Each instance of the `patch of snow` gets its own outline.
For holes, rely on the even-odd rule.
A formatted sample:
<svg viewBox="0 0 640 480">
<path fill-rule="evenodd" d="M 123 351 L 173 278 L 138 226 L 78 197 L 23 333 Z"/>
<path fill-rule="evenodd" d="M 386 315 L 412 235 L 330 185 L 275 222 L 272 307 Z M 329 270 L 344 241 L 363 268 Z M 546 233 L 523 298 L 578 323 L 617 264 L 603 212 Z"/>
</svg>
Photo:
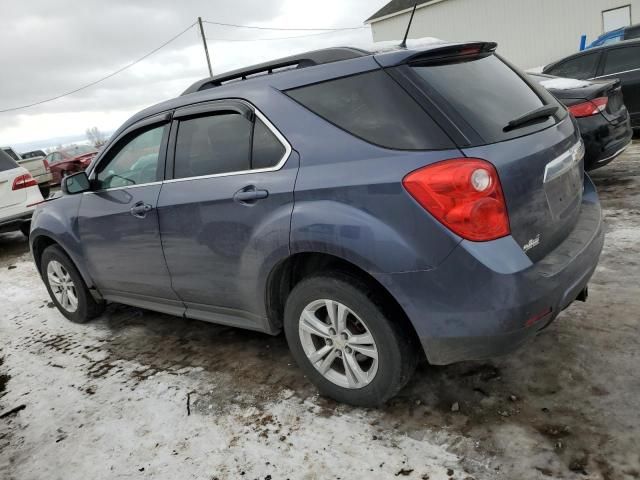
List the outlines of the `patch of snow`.
<svg viewBox="0 0 640 480">
<path fill-rule="evenodd" d="M 590 83 L 585 81 L 573 79 L 557 77 L 546 80 L 541 81 L 540 84 L 544 87 L 548 89 L 561 90 L 567 90 L 579 88 L 584 88 L 590 85 Z"/>
<path fill-rule="evenodd" d="M 544 67 L 545 67 L 544 65 L 542 66 L 533 67 L 531 68 L 526 70 L 526 73 L 540 74 L 543 73 Z"/>
</svg>

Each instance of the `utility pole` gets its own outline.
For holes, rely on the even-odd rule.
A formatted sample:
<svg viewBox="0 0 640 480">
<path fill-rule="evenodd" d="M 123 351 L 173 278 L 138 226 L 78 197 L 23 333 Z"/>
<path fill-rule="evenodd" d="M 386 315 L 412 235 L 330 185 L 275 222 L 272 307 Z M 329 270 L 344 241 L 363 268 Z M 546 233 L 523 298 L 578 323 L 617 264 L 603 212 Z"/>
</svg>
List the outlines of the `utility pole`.
<svg viewBox="0 0 640 480">
<path fill-rule="evenodd" d="M 210 77 L 213 77 L 212 69 L 209 54 L 207 43 L 203 27 L 202 18 L 198 16 L 198 22 L 203 43 L 206 58 Z"/>
</svg>

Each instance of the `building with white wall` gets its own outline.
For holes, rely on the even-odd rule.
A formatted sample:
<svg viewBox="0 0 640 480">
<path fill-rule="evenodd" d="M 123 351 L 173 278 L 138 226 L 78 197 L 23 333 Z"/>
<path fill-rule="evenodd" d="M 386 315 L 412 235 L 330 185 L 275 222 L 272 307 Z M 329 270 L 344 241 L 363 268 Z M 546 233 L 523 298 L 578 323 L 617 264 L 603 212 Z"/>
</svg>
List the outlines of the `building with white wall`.
<svg viewBox="0 0 640 480">
<path fill-rule="evenodd" d="M 606 31 L 640 22 L 640 0 L 431 0 L 419 2 L 410 32 L 409 38 L 434 37 L 452 41 L 479 40 L 494 41 L 498 43 L 498 52 L 517 65 L 523 68 L 542 66 L 579 50 L 581 35 L 586 34 L 588 44 Z M 374 42 L 400 39 L 404 35 L 415 0 L 393 0 L 365 21 L 371 25 Z"/>
</svg>

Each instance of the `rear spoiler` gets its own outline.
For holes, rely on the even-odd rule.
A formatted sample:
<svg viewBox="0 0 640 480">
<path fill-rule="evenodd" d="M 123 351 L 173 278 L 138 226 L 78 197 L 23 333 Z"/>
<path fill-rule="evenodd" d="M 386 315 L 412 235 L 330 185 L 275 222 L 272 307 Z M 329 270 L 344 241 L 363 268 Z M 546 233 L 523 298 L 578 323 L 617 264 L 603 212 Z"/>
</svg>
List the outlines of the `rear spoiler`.
<svg viewBox="0 0 640 480">
<path fill-rule="evenodd" d="M 376 59 L 382 67 L 390 67 L 405 64 L 419 64 L 423 65 L 448 61 L 454 58 L 458 59 L 471 58 L 481 55 L 488 55 L 494 53 L 498 45 L 494 42 L 466 42 L 462 43 L 457 43 L 433 45 L 424 50 L 399 50 L 387 53 L 376 55 Z"/>
</svg>

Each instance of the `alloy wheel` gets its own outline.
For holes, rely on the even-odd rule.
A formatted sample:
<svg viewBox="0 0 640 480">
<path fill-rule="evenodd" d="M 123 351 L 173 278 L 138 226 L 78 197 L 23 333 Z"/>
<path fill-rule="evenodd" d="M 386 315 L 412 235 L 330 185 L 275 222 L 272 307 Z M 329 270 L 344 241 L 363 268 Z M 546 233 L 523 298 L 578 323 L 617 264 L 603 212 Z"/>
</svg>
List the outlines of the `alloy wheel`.
<svg viewBox="0 0 640 480">
<path fill-rule="evenodd" d="M 303 349 L 309 361 L 326 379 L 339 386 L 351 389 L 358 389 L 366 386 L 374 379 L 378 368 L 378 351 L 374 338 L 363 320 L 344 304 L 333 300 L 321 299 L 312 302 L 305 307 L 299 319 L 299 335 Z"/>
<path fill-rule="evenodd" d="M 55 298 L 65 311 L 72 313 L 78 309 L 78 297 L 76 287 L 69 273 L 61 263 L 55 260 L 51 260 L 47 266 L 47 276 L 49 284 Z"/>
</svg>

